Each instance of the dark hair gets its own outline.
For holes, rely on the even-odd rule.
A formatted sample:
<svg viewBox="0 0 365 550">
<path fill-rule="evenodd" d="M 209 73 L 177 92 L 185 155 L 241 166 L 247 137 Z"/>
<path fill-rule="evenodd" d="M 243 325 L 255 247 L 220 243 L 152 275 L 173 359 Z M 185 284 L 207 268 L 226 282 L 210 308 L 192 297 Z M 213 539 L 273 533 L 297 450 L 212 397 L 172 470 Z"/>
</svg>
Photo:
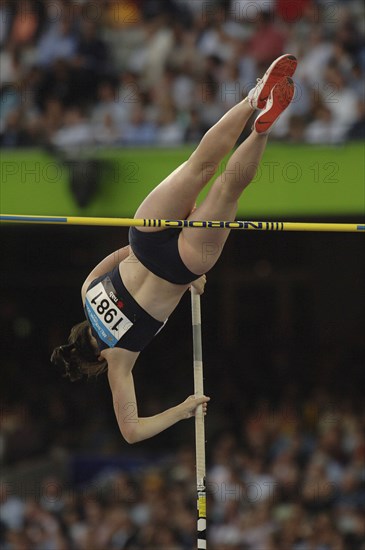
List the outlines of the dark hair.
<svg viewBox="0 0 365 550">
<path fill-rule="evenodd" d="M 91 376 L 100 374 L 107 369 L 107 360 L 99 361 L 97 353 L 91 342 L 90 333 L 90 326 L 88 321 L 84 321 L 72 327 L 68 340 L 68 344 L 60 346 L 54 349 L 51 358 L 51 362 L 58 366 L 65 367 L 65 377 L 69 377 L 72 382 L 83 377 L 83 375 Z"/>
</svg>

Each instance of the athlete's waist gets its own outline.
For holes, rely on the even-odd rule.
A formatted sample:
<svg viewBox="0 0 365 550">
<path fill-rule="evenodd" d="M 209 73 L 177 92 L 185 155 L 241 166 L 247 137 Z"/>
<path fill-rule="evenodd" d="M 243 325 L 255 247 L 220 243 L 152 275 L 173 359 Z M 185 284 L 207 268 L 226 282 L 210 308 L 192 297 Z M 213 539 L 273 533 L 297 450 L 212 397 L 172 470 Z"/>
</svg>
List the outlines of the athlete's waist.
<svg viewBox="0 0 365 550">
<path fill-rule="evenodd" d="M 140 306 L 154 318 L 162 322 L 168 318 L 177 306 L 182 296 L 185 292 L 189 285 L 177 285 L 169 282 L 159 277 L 147 269 L 135 256 L 132 261 L 126 260 L 120 264 L 120 275 L 124 285 L 127 290 Z"/>
</svg>

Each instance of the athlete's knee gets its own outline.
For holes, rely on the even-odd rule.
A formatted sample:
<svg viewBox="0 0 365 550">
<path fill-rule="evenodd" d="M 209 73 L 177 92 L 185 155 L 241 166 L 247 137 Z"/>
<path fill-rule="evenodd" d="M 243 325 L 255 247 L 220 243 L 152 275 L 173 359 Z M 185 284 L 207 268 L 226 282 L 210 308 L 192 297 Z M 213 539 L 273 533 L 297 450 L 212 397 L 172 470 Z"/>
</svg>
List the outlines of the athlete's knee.
<svg viewBox="0 0 365 550">
<path fill-rule="evenodd" d="M 208 182 L 216 173 L 219 167 L 219 163 L 205 154 L 201 154 L 200 150 L 195 150 L 192 154 L 189 159 L 190 166 L 194 172 L 195 176 L 200 177 L 204 183 Z"/>
<path fill-rule="evenodd" d="M 232 179 L 230 180 L 223 178 L 223 173 L 215 182 L 214 184 L 215 202 L 221 206 L 228 206 L 231 208 L 237 208 L 238 200 L 242 190 L 238 185 L 234 185 Z"/>
<path fill-rule="evenodd" d="M 208 241 L 203 242 L 201 248 L 201 260 L 204 267 L 205 265 L 208 271 L 211 266 L 207 268 L 208 264 L 214 264 L 217 259 L 220 255 L 224 246 L 215 242 L 207 240 Z"/>
<path fill-rule="evenodd" d="M 248 183 L 254 178 L 258 168 L 259 164 L 254 162 L 250 163 L 242 163 L 237 161 L 233 162 L 231 159 L 222 173 L 221 178 L 222 182 L 227 186 L 239 186 L 243 184 Z"/>
<path fill-rule="evenodd" d="M 246 184 L 250 183 L 255 176 L 257 172 L 259 167 L 259 163 L 257 162 L 253 162 L 245 164 L 243 172 L 243 181 L 247 183 Z"/>
<path fill-rule="evenodd" d="M 201 167 L 201 175 L 204 182 L 207 182 L 214 177 L 219 167 L 219 163 L 211 161 L 203 161 Z"/>
<path fill-rule="evenodd" d="M 186 266 L 194 273 L 199 274 L 207 273 L 215 264 L 221 254 L 224 245 L 216 242 L 214 238 L 209 239 L 208 235 L 206 239 L 199 242 L 193 241 L 193 242 L 182 239 L 179 248 L 181 257 Z"/>
</svg>

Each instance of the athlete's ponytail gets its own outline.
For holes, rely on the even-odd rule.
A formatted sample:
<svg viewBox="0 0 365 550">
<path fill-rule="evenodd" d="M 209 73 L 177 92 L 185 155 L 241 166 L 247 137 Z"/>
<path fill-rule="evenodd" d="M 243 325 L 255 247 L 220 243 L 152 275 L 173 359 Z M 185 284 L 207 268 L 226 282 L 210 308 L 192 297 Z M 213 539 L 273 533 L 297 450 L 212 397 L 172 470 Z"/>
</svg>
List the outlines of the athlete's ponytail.
<svg viewBox="0 0 365 550">
<path fill-rule="evenodd" d="M 90 331 L 90 326 L 88 321 L 84 321 L 72 327 L 68 340 L 68 344 L 60 346 L 54 349 L 51 358 L 52 363 L 65 369 L 64 377 L 69 377 L 72 382 L 85 376 L 91 376 L 100 374 L 107 369 L 107 360 L 99 361 L 98 356 L 91 342 Z"/>
</svg>

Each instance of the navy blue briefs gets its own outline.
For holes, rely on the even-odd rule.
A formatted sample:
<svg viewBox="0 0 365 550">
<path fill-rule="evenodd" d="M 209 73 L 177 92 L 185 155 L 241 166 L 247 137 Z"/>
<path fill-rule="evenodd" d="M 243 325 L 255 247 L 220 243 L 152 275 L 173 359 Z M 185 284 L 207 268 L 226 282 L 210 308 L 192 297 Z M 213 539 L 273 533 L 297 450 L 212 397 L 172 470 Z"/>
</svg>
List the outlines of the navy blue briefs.
<svg viewBox="0 0 365 550">
<path fill-rule="evenodd" d="M 129 231 L 129 241 L 133 252 L 139 261 L 150 271 L 159 277 L 172 283 L 182 285 L 189 284 L 201 276 L 191 272 L 185 265 L 180 256 L 178 248 L 178 240 L 181 229 L 168 229 L 160 231 L 147 232 L 138 230 L 136 227 L 131 227 Z"/>
<path fill-rule="evenodd" d="M 163 327 L 165 323 L 157 320 L 144 310 L 131 295 L 125 287 L 121 278 L 118 265 L 111 271 L 96 279 L 90 284 L 86 293 L 85 305 L 84 309 L 86 317 L 90 324 L 92 333 L 96 339 L 100 350 L 117 347 L 136 352 L 142 351 L 154 337 Z"/>
</svg>

